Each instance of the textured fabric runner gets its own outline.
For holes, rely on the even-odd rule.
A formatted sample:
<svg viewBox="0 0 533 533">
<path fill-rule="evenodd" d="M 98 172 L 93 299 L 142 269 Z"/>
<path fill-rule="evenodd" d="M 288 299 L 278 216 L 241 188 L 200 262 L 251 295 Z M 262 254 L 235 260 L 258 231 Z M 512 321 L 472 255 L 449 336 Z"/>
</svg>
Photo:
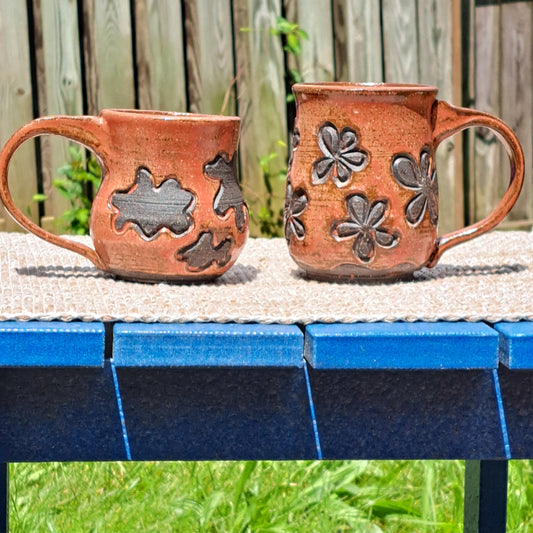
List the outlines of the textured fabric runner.
<svg viewBox="0 0 533 533">
<path fill-rule="evenodd" d="M 514 321 L 533 318 L 533 234 L 525 232 L 493 232 L 446 252 L 436 268 L 419 270 L 413 280 L 384 284 L 329 283 L 309 280 L 290 258 L 284 239 L 250 239 L 237 263 L 224 275 L 214 282 L 203 284 L 147 284 L 121 281 L 101 272 L 83 257 L 45 242 L 31 235 L 0 232 L 0 320 L 54 320 L 176 322 L 241 322 L 280 323 L 411 321 Z M 87 237 L 82 242 L 91 243 Z"/>
</svg>

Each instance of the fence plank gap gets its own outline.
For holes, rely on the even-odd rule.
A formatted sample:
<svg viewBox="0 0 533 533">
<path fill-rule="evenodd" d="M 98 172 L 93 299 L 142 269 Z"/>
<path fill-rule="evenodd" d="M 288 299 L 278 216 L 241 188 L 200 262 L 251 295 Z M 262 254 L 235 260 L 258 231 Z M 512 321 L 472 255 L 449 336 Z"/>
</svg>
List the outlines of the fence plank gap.
<svg viewBox="0 0 533 533">
<path fill-rule="evenodd" d="M 3 74 L 0 78 L 0 144 L 4 144 L 15 130 L 33 118 L 33 108 L 28 25 L 26 2 L 13 2 L 9 0 L 0 0 L 0 49 L 9 52 L 0 54 L 0 70 Z M 28 207 L 32 207 L 31 217 L 34 221 L 38 221 L 38 209 L 32 202 L 33 195 L 37 192 L 37 178 L 34 142 L 26 142 L 16 153 L 11 162 L 9 176 L 9 184 L 14 201 L 20 209 L 26 212 Z M 19 226 L 12 220 L 2 207 L 0 207 L 0 229 L 8 231 L 20 230 Z"/>
<path fill-rule="evenodd" d="M 103 108 L 134 108 L 135 100 L 131 24 L 129 0 L 84 0 L 83 5 L 84 29 L 84 47 L 86 68 L 87 104 L 88 114 L 97 114 Z"/>
<path fill-rule="evenodd" d="M 36 33 L 40 34 L 40 48 L 36 48 L 39 107 L 41 115 L 63 114 L 78 115 L 83 114 L 81 68 L 81 62 L 79 50 L 78 17 L 77 4 L 75 0 L 49 0 L 43 4 L 42 0 L 33 0 Z M 59 217 L 70 205 L 53 187 L 53 181 L 58 175 L 57 170 L 68 161 L 68 142 L 62 138 L 44 135 L 41 139 L 41 158 L 43 185 L 43 193 L 49 197 L 45 204 L 45 216 L 42 223 L 47 225 L 53 231 L 59 231 L 52 222 L 53 217 Z"/>
<path fill-rule="evenodd" d="M 334 43 L 335 55 L 335 65 L 336 79 L 340 81 L 367 82 L 383 82 L 383 59 L 380 5 L 380 0 L 333 0 Z"/>
<path fill-rule="evenodd" d="M 279 0 L 233 0 L 236 51 L 237 93 L 239 114 L 243 120 L 242 124 L 240 148 L 242 185 L 243 191 L 251 211 L 251 235 L 258 235 L 260 224 L 259 217 L 268 200 L 272 203 L 271 208 L 275 217 L 281 212 L 284 203 L 285 177 L 282 171 L 286 168 L 287 154 L 287 134 L 283 52 L 280 38 L 272 35 L 270 29 L 276 27 L 276 16 L 281 15 L 281 5 Z M 268 165 L 268 177 L 264 176 L 259 165 L 261 158 L 273 155 Z"/>
<path fill-rule="evenodd" d="M 308 0 L 285 0 L 284 5 L 286 19 L 299 25 L 307 34 L 309 38 L 301 41 L 301 55 L 296 58 L 289 54 L 288 61 L 288 67 L 299 72 L 304 82 L 323 81 L 330 81 L 334 79 L 333 27 L 331 5 L 330 0 L 314 0 L 311 9 Z"/>
<path fill-rule="evenodd" d="M 501 45 L 500 38 L 501 8 L 498 4 L 476 7 L 475 48 L 475 70 L 476 100 L 475 105 L 477 109 L 497 115 L 501 115 L 500 98 L 500 55 Z M 503 151 L 497 138 L 491 131 L 485 128 L 477 128 L 474 137 L 474 172 L 472 177 L 471 192 L 474 198 L 473 205 L 472 221 L 480 220 L 488 215 L 498 203 L 504 185 L 503 179 L 498 177 L 503 169 L 502 162 Z M 490 179 L 493 175 L 497 179 Z"/>
<path fill-rule="evenodd" d="M 461 63 L 454 63 L 453 24 L 461 21 L 455 21 L 453 16 L 458 14 L 453 8 L 453 3 L 448 0 L 429 0 L 418 4 L 419 66 L 421 83 L 437 86 L 439 90 L 438 97 L 453 103 L 460 104 L 460 101 L 454 102 L 454 87 L 461 82 Z M 462 149 L 461 134 L 441 142 L 436 154 L 436 163 L 438 171 L 440 212 L 439 221 L 439 232 L 447 232 L 463 227 L 463 186 L 461 160 Z"/>
<path fill-rule="evenodd" d="M 183 112 L 187 110 L 186 77 L 185 74 L 181 4 L 172 0 L 135 0 L 134 9 L 136 22 L 137 72 L 139 107 L 143 109 L 149 109 L 175 111 Z"/>
<path fill-rule="evenodd" d="M 236 111 L 234 83 L 235 75 L 233 61 L 233 32 L 231 7 L 229 2 L 206 0 L 190 0 L 185 3 L 185 23 L 188 90 L 190 111 L 200 113 L 234 115 Z"/>
<path fill-rule="evenodd" d="M 417 10 L 417 2 L 413 0 L 382 0 L 383 35 L 385 72 L 384 73 L 385 81 L 396 83 L 418 83 L 420 78 L 419 63 Z"/>
<path fill-rule="evenodd" d="M 502 49 L 500 76 L 500 88 L 501 116 L 515 132 L 522 145 L 526 163 L 526 171 L 523 190 L 520 197 L 508 217 L 511 220 L 533 219 L 532 176 L 533 144 L 531 140 L 533 129 L 533 99 L 532 88 L 533 84 L 532 69 L 533 65 L 532 50 L 532 36 L 533 2 L 528 1 L 502 4 L 501 9 L 501 34 L 500 41 Z M 501 192 L 500 197 L 507 186 L 509 171 L 508 160 L 504 158 L 503 168 L 500 174 L 493 177 L 497 182 Z"/>
</svg>

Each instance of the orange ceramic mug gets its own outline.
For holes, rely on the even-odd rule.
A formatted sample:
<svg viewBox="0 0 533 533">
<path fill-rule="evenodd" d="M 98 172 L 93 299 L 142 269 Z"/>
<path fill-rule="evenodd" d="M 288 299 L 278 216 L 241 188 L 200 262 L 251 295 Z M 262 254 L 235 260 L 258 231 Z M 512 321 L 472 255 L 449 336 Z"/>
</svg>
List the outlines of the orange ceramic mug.
<svg viewBox="0 0 533 533">
<path fill-rule="evenodd" d="M 482 234 L 497 225 L 511 209 L 521 190 L 524 174 L 524 161 L 521 146 L 511 129 L 498 118 L 474 110 L 455 107 L 436 98 L 437 89 L 429 86 L 389 84 L 338 83 L 297 84 L 293 86 L 297 107 L 285 205 L 285 234 L 291 256 L 300 267 L 313 277 L 332 280 L 349 279 L 397 279 L 410 277 L 414 271 L 424 266 L 434 266 L 443 252 L 452 246 Z M 475 126 L 489 127 L 504 145 L 510 160 L 510 184 L 500 203 L 488 217 L 466 228 L 437 237 L 438 194 L 434 152 L 440 142 L 463 129 Z"/>
<path fill-rule="evenodd" d="M 53 116 L 36 119 L 17 130 L 0 153 L 0 196 L 7 210 L 18 223 L 41 238 L 87 257 L 99 268 L 126 279 L 156 281 L 208 280 L 222 274 L 235 262 L 248 237 L 248 212 L 238 185 L 236 170 L 240 118 L 232 117 L 149 111 L 123 110 L 103 110 L 99 116 Z M 14 204 L 8 186 L 8 166 L 13 153 L 26 140 L 41 134 L 57 134 L 79 142 L 94 151 L 103 170 L 103 180 L 92 205 L 90 227 L 94 249 L 50 233 L 33 223 Z"/>
</svg>

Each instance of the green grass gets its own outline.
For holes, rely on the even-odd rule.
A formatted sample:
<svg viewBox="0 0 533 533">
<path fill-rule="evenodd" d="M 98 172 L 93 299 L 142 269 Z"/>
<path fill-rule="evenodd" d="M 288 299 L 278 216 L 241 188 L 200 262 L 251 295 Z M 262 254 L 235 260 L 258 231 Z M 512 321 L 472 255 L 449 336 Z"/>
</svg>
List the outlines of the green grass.
<svg viewBox="0 0 533 533">
<path fill-rule="evenodd" d="M 464 465 L 461 461 L 424 461 L 401 462 L 375 461 L 265 462 L 235 462 L 59 463 L 15 464 L 10 466 L 10 523 L 12 532 L 132 532 L 136 531 L 177 532 L 349 532 L 456 532 L 462 529 Z M 513 497 L 526 516 L 532 488 L 530 484 L 528 490 Z M 532 477 L 531 466 L 526 463 L 528 480 Z"/>
<path fill-rule="evenodd" d="M 462 532 L 463 506 L 464 463 L 460 461 L 370 461 L 274 462 L 247 462 L 51 463 L 10 465 L 10 531 L 15 533 L 64 532 L 235 532 L 367 532 L 371 533 Z M 511 462 L 509 478 L 508 532 L 533 531 L 533 463 Z"/>
</svg>

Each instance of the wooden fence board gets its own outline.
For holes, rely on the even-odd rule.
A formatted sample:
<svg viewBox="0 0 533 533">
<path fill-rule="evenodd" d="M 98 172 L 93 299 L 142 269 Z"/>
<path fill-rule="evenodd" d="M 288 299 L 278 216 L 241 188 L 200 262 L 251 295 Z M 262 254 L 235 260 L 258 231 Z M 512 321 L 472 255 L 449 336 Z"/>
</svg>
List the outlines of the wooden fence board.
<svg viewBox="0 0 533 533">
<path fill-rule="evenodd" d="M 501 32 L 502 60 L 500 74 L 501 117 L 511 126 L 517 135 L 524 150 L 526 165 L 526 176 L 523 189 L 520 197 L 509 216 L 509 220 L 533 219 L 532 184 L 532 172 L 533 146 L 531 139 L 533 128 L 533 122 L 532 111 L 533 107 L 532 90 L 533 81 L 532 72 L 532 35 L 533 1 L 501 4 Z M 505 171 L 504 176 L 493 176 L 506 187 L 507 185 L 508 165 L 504 165 Z"/>
<path fill-rule="evenodd" d="M 130 7 L 129 0 L 84 0 L 83 5 L 84 12 L 83 16 L 85 33 L 84 38 L 85 57 L 87 80 L 87 106 L 89 114 L 97 114 L 102 108 L 134 108 L 135 104 Z"/>
<path fill-rule="evenodd" d="M 289 57 L 289 67 L 298 70 L 305 82 L 324 81 L 330 81 L 334 79 L 334 61 L 332 16 L 330 0 L 285 0 L 285 15 L 288 21 L 297 23 L 308 34 L 309 40 L 302 40 L 302 50 L 299 59 Z"/>
<path fill-rule="evenodd" d="M 0 130 L 0 143 L 5 143 L 12 133 L 18 128 L 33 118 L 32 92 L 27 12 L 25 2 L 13 2 L 9 0 L 0 0 L 0 51 L 0 73 L 0 115 L 1 119 Z M 37 191 L 37 177 L 35 163 L 35 155 L 34 142 L 30 141 L 20 147 L 14 157 L 10 166 L 9 181 L 13 198 L 18 207 L 24 211 L 32 204 L 32 197 Z M 18 225 L 9 217 L 2 207 L 0 211 L 0 229 L 10 231 L 20 229 Z M 34 220 L 38 220 L 38 210 L 34 208 L 31 215 Z"/>
<path fill-rule="evenodd" d="M 336 78 L 342 81 L 365 82 L 383 82 L 382 36 L 381 23 L 380 0 L 333 0 L 335 49 L 336 71 Z"/>
<path fill-rule="evenodd" d="M 500 97 L 500 55 L 501 43 L 500 39 L 501 7 L 496 4 L 476 7 L 475 38 L 475 83 L 476 87 L 475 106 L 479 110 L 491 113 L 497 116 L 501 116 Z M 470 186 L 473 199 L 471 206 L 471 217 L 475 220 L 480 220 L 488 215 L 496 205 L 503 192 L 505 186 L 502 174 L 502 159 L 503 151 L 499 142 L 495 135 L 486 128 L 478 128 L 474 136 L 474 160 L 473 173 Z"/>
<path fill-rule="evenodd" d="M 78 115 L 83 114 L 81 68 L 80 61 L 77 4 L 75 0 L 48 0 L 43 4 L 42 0 L 34 0 L 35 48 L 37 67 L 37 78 L 39 90 L 39 112 L 40 116 L 56 114 Z M 65 164 L 68 159 L 67 150 L 69 142 L 58 137 L 41 136 L 41 160 L 43 191 L 48 197 L 45 206 L 45 216 L 41 222 L 51 230 L 57 230 L 51 219 L 60 216 L 68 207 L 68 202 L 53 189 L 52 182 L 57 176 L 57 169 Z"/>
<path fill-rule="evenodd" d="M 419 66 L 418 32 L 417 21 L 417 0 L 382 0 L 383 38 L 384 48 L 383 52 L 385 81 L 397 83 L 418 83 L 420 75 Z"/>
<path fill-rule="evenodd" d="M 281 210 L 284 202 L 285 180 L 276 175 L 286 167 L 287 149 L 278 143 L 287 143 L 286 105 L 285 98 L 283 53 L 279 37 L 272 36 L 268 30 L 276 26 L 276 16 L 282 12 L 279 0 L 233 0 L 236 51 L 238 110 L 243 120 L 241 132 L 240 152 L 242 185 L 243 191 L 254 218 L 257 217 L 267 195 L 267 190 L 259 163 L 260 158 L 273 154 L 278 156 L 270 162 L 269 171 L 274 177 L 271 181 L 274 211 Z M 256 222 L 252 218 L 251 235 L 258 234 Z"/>
<path fill-rule="evenodd" d="M 183 44 L 181 3 L 174 0 L 134 0 L 137 55 L 138 102 L 141 109 L 157 109 L 183 112 L 187 110 L 187 101 Z M 128 97 L 131 104 L 130 82 L 128 81 Z"/>
<path fill-rule="evenodd" d="M 234 84 L 235 75 L 233 61 L 233 36 L 231 4 L 224 0 L 186 0 L 185 5 L 185 25 L 187 40 L 186 46 L 188 89 L 190 112 L 233 115 L 236 111 Z"/>
<path fill-rule="evenodd" d="M 454 4 L 448 0 L 427 0 L 418 4 L 419 51 L 420 75 L 419 81 L 424 84 L 433 85 L 439 88 L 438 97 L 460 106 L 460 101 L 454 101 L 454 86 L 461 83 L 461 64 L 454 64 L 453 42 L 454 36 L 452 28 L 454 24 L 461 21 L 454 21 Z M 463 226 L 463 185 L 461 161 L 462 149 L 461 135 L 457 135 L 442 142 L 436 154 L 436 163 L 438 171 L 439 189 L 439 204 L 440 208 L 439 227 L 440 232 L 448 232 Z"/>
</svg>

